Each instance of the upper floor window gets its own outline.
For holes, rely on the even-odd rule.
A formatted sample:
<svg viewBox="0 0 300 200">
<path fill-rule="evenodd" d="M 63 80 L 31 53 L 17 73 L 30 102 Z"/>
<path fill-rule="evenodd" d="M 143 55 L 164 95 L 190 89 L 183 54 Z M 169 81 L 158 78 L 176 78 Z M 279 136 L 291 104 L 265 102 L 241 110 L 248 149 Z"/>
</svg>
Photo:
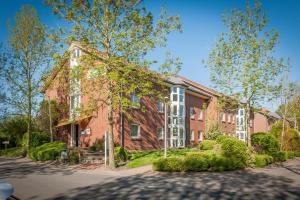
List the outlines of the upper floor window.
<svg viewBox="0 0 300 200">
<path fill-rule="evenodd" d="M 73 51 L 72 56 L 72 58 L 79 58 L 81 54 L 81 52 L 79 48 L 75 48 Z"/>
<path fill-rule="evenodd" d="M 239 115 L 242 116 L 244 115 L 244 109 L 239 109 Z"/>
<path fill-rule="evenodd" d="M 190 107 L 190 118 L 193 119 L 195 118 L 195 111 L 193 107 Z"/>
<path fill-rule="evenodd" d="M 228 114 L 227 118 L 227 122 L 230 123 L 231 123 L 231 114 Z"/>
<path fill-rule="evenodd" d="M 172 87 L 172 93 L 177 93 L 177 87 Z"/>
<path fill-rule="evenodd" d="M 130 133 L 131 137 L 131 138 L 136 139 L 134 138 L 139 138 L 140 136 L 140 126 L 136 124 L 131 124 L 131 135 Z"/>
<path fill-rule="evenodd" d="M 163 113 L 164 111 L 164 103 L 160 101 L 159 101 L 157 105 L 158 109 L 158 112 Z"/>
<path fill-rule="evenodd" d="M 179 116 L 184 116 L 184 106 L 183 105 L 179 105 Z"/>
<path fill-rule="evenodd" d="M 253 121 L 254 120 L 250 119 L 250 127 L 253 127 Z"/>
<path fill-rule="evenodd" d="M 233 125 L 235 123 L 235 119 L 236 117 L 234 113 L 232 116 L 232 121 Z"/>
<path fill-rule="evenodd" d="M 198 120 L 203 120 L 203 110 L 200 110 Z"/>
<path fill-rule="evenodd" d="M 220 117 L 222 122 L 223 122 L 227 121 L 225 119 L 225 113 L 221 112 L 223 113 L 220 113 Z"/>
<path fill-rule="evenodd" d="M 178 100 L 178 94 L 173 94 L 172 97 L 172 101 L 173 101 L 177 102 Z"/>
<path fill-rule="evenodd" d="M 140 99 L 134 92 L 131 96 L 131 99 L 132 107 L 137 108 L 139 107 L 140 103 Z"/>
<path fill-rule="evenodd" d="M 175 115 L 176 117 L 177 113 L 177 105 L 173 105 L 173 115 Z"/>
</svg>

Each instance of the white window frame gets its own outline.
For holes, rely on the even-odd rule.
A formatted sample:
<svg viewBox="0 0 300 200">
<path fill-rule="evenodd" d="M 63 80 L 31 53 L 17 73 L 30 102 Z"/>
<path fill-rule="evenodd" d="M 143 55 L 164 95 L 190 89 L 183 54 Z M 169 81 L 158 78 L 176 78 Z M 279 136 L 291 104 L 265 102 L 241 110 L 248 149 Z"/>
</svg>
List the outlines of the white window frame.
<svg viewBox="0 0 300 200">
<path fill-rule="evenodd" d="M 158 129 L 157 127 L 157 134 L 158 140 L 163 140 L 164 138 L 164 128 L 163 127 L 159 127 Z"/>
<path fill-rule="evenodd" d="M 130 99 L 132 106 L 131 104 L 132 108 L 139 108 L 140 106 L 140 98 L 138 97 L 137 96 L 134 92 L 133 95 L 132 93 Z"/>
<path fill-rule="evenodd" d="M 221 112 L 221 118 L 222 122 L 226 122 L 225 113 L 223 112 Z"/>
<path fill-rule="evenodd" d="M 190 107 L 190 111 L 189 109 L 190 113 L 188 114 L 190 114 L 190 118 L 193 119 L 195 119 L 195 112 L 194 107 Z"/>
<path fill-rule="evenodd" d="M 140 125 L 138 124 L 131 124 L 130 127 L 130 135 L 131 139 L 136 139 L 140 138 Z M 132 126 L 137 126 L 138 127 L 138 131 L 137 136 L 132 136 Z"/>
<path fill-rule="evenodd" d="M 198 131 L 198 141 L 203 141 L 203 131 Z M 200 138 L 199 136 L 200 133 Z"/>
<path fill-rule="evenodd" d="M 195 141 L 195 131 L 193 130 L 191 130 L 190 135 L 190 141 Z"/>
<path fill-rule="evenodd" d="M 158 101 L 157 105 L 157 109 L 159 113 L 164 113 L 164 106 L 165 106 L 163 102 L 162 101 Z"/>
<path fill-rule="evenodd" d="M 203 110 L 200 110 L 198 120 L 202 121 L 203 119 Z"/>
<path fill-rule="evenodd" d="M 227 115 L 227 122 L 230 123 L 231 123 L 231 114 L 229 112 Z"/>
</svg>

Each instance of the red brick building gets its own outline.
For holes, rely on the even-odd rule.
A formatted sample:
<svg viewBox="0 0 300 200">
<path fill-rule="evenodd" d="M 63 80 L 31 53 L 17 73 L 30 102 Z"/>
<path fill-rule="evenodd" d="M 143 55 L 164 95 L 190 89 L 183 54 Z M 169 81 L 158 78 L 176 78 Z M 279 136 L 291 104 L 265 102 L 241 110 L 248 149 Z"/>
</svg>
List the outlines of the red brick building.
<svg viewBox="0 0 300 200">
<path fill-rule="evenodd" d="M 168 113 L 168 129 L 167 133 L 168 143 L 169 147 L 183 147 L 196 144 L 205 139 L 205 133 L 212 124 L 219 123 L 223 131 L 227 134 L 237 137 L 242 140 L 246 139 L 245 131 L 244 110 L 240 109 L 236 112 L 224 112 L 218 108 L 217 101 L 221 94 L 211 89 L 180 76 L 169 78 L 168 82 L 170 86 L 169 98 L 170 102 Z M 69 69 L 78 64 L 82 49 L 75 43 L 70 46 L 71 58 L 65 60 L 58 66 L 54 69 L 48 79 L 49 84 L 44 86 L 45 97 L 56 101 L 62 105 L 67 105 L 66 112 L 61 112 L 61 120 L 56 127 L 57 137 L 67 142 L 70 147 L 88 147 L 95 143 L 96 139 L 103 139 L 106 131 L 108 131 L 107 108 L 103 107 L 89 115 L 79 115 L 74 118 L 70 119 L 75 109 L 88 101 L 87 97 L 81 96 L 80 91 L 74 92 L 67 91 L 70 86 L 68 76 Z M 143 112 L 138 108 L 132 108 L 132 112 L 133 118 L 117 113 L 115 115 L 113 132 L 114 130 L 115 141 L 130 150 L 145 150 L 162 148 L 164 141 L 164 103 L 160 102 L 156 102 L 146 97 L 139 99 L 132 95 L 132 101 L 140 101 L 141 105 L 145 106 L 147 112 Z M 256 120 L 251 118 L 250 133 L 261 131 L 260 127 L 263 120 Z"/>
</svg>

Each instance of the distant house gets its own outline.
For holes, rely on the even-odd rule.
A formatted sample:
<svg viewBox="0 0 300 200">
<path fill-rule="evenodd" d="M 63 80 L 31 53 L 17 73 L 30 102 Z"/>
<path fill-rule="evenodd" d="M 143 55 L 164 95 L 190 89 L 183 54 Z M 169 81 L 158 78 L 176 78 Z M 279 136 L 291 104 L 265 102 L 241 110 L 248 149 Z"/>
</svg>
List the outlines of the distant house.
<svg viewBox="0 0 300 200">
<path fill-rule="evenodd" d="M 245 117 L 245 112 L 243 108 L 232 111 L 219 110 L 217 103 L 220 93 L 181 76 L 174 76 L 169 78 L 168 83 L 170 92 L 168 97 L 170 101 L 168 116 L 168 128 L 167 133 L 168 143 L 170 147 L 184 147 L 196 144 L 205 139 L 205 133 L 210 125 L 214 123 L 219 123 L 223 132 L 236 137 L 244 141 L 246 140 Z M 95 143 L 96 139 L 103 139 L 105 133 L 108 129 L 107 115 L 108 111 L 106 107 L 101 108 L 89 115 L 86 115 L 76 112 L 77 108 L 88 102 L 87 97 L 81 95 L 79 87 L 75 92 L 70 92 L 71 84 L 68 78 L 68 71 L 73 67 L 79 65 L 81 55 L 84 51 L 80 45 L 73 43 L 68 50 L 72 58 L 63 60 L 60 65 L 56 67 L 48 77 L 44 89 L 45 96 L 67 106 L 67 111 L 61 113 L 62 120 L 56 125 L 56 134 L 58 138 L 67 142 L 70 147 L 88 147 Z M 146 150 L 162 148 L 164 143 L 164 103 L 145 97 L 139 99 L 133 93 L 130 100 L 138 102 L 146 107 L 146 112 L 142 112 L 140 108 L 132 108 L 132 114 L 135 118 L 130 118 L 126 115 L 115 113 L 114 124 L 113 130 L 116 142 L 128 149 L 133 150 Z M 260 112 L 255 115 L 251 114 L 250 133 L 268 130 L 270 123 Z M 64 81 L 58 80 L 60 74 Z"/>
<path fill-rule="evenodd" d="M 259 111 L 254 113 L 254 133 L 261 132 L 269 132 L 271 128 L 272 125 L 277 121 L 281 119 L 281 117 L 277 114 L 273 112 L 269 111 L 265 108 L 263 108 Z"/>
</svg>

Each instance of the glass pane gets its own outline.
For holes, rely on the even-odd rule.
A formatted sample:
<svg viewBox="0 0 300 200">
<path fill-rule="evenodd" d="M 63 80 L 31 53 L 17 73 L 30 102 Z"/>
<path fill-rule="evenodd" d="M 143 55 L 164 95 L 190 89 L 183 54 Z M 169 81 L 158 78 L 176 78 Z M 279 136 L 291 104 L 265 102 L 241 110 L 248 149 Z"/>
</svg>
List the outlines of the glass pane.
<svg viewBox="0 0 300 200">
<path fill-rule="evenodd" d="M 179 95 L 179 101 L 182 102 L 184 101 L 184 99 L 183 95 Z"/>
<path fill-rule="evenodd" d="M 138 126 L 136 125 L 131 125 L 131 136 L 133 137 L 137 137 L 138 135 Z"/>
<path fill-rule="evenodd" d="M 179 105 L 179 115 L 182 116 L 184 115 L 184 106 L 183 105 Z"/>
<path fill-rule="evenodd" d="M 175 104 L 173 107 L 173 115 L 177 115 L 177 106 Z"/>
<path fill-rule="evenodd" d="M 178 101 L 178 95 L 177 94 L 173 94 L 173 101 Z"/>
<path fill-rule="evenodd" d="M 173 87 L 172 90 L 173 93 L 177 93 L 177 87 Z"/>
<path fill-rule="evenodd" d="M 184 94 L 184 89 L 180 88 L 179 89 L 179 94 Z"/>
</svg>

